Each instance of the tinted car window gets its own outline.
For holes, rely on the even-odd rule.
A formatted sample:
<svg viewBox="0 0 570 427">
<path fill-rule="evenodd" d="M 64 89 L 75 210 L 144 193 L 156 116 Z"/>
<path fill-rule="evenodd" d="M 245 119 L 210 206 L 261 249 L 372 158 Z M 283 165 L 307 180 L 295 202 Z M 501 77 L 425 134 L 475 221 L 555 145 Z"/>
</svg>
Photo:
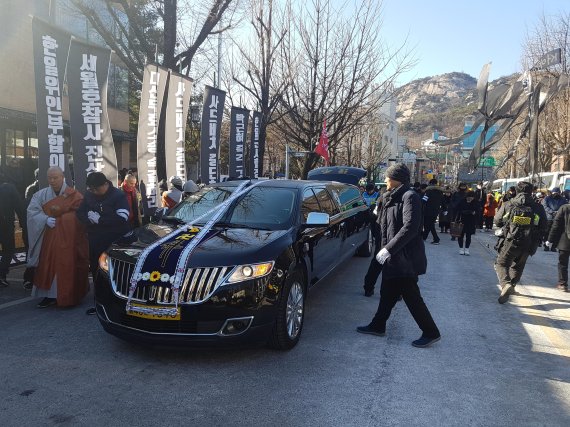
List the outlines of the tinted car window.
<svg viewBox="0 0 570 427">
<path fill-rule="evenodd" d="M 339 198 L 341 204 L 345 204 L 350 202 L 354 200 L 359 200 L 361 195 L 358 189 L 353 187 L 343 187 L 338 190 Z"/>
<path fill-rule="evenodd" d="M 290 227 L 295 206 L 295 190 L 286 188 L 255 187 L 243 196 L 239 200 L 232 208 L 227 223 L 237 225 L 246 225 L 252 227 L 269 228 L 273 230 L 280 229 L 285 229 Z"/>
<path fill-rule="evenodd" d="M 314 188 L 315 193 L 320 206 L 323 212 L 329 214 L 329 216 L 333 216 L 339 212 L 336 206 L 325 188 Z"/>
<path fill-rule="evenodd" d="M 364 204 L 364 202 L 358 188 L 350 186 L 340 186 L 336 187 L 332 190 L 336 193 L 339 202 L 341 206 L 341 210 L 344 211 L 360 206 Z"/>
<path fill-rule="evenodd" d="M 307 217 L 310 212 L 320 212 L 321 210 L 317 200 L 316 196 L 312 190 L 313 189 L 306 189 L 303 194 L 303 199 L 301 207 L 301 212 L 305 221 L 306 221 Z"/>
</svg>

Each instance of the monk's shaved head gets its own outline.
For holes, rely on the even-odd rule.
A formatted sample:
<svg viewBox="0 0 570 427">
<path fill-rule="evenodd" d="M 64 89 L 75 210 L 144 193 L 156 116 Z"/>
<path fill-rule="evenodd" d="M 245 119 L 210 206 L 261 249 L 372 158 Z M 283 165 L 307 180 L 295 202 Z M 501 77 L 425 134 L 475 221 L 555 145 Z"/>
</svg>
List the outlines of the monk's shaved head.
<svg viewBox="0 0 570 427">
<path fill-rule="evenodd" d="M 48 177 L 50 174 L 54 175 L 58 175 L 63 176 L 64 174 L 63 170 L 58 166 L 53 166 L 49 168 L 48 167 L 47 173 Z"/>
<path fill-rule="evenodd" d="M 54 166 L 47 169 L 47 175 L 48 183 L 55 193 L 58 194 L 63 186 L 64 179 L 64 175 L 63 171 L 60 167 Z"/>
</svg>

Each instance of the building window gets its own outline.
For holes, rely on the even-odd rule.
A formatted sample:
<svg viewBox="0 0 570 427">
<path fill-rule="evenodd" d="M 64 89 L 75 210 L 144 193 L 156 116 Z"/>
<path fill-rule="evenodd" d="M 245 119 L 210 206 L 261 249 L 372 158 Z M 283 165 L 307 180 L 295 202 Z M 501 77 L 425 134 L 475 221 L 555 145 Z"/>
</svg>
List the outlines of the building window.
<svg viewBox="0 0 570 427">
<path fill-rule="evenodd" d="M 28 148 L 28 157 L 31 158 L 36 159 L 39 157 L 38 154 L 38 144 L 37 133 L 34 131 L 29 131 Z"/>
<path fill-rule="evenodd" d="M 24 133 L 22 130 L 6 129 L 6 158 L 15 158 L 24 159 Z"/>
<path fill-rule="evenodd" d="M 120 66 L 112 63 L 111 62 L 109 71 L 108 94 L 108 106 L 119 110 L 126 111 L 128 110 L 128 71 Z"/>
</svg>

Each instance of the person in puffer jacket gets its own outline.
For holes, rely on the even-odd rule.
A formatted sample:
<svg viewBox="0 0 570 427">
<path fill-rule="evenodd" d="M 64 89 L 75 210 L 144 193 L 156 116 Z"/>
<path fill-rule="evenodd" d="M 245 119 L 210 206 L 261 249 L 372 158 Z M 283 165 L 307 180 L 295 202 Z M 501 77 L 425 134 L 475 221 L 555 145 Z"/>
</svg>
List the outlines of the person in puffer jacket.
<svg viewBox="0 0 570 427">
<path fill-rule="evenodd" d="M 556 187 L 551 190 L 551 194 L 542 200 L 542 205 L 546 213 L 547 219 L 547 227 L 546 236 L 549 234 L 555 217 L 558 211 L 561 207 L 567 203 L 566 199 L 562 197 L 560 189 Z M 544 245 L 544 251 L 550 251 L 556 252 L 556 247 L 549 248 Z"/>
</svg>

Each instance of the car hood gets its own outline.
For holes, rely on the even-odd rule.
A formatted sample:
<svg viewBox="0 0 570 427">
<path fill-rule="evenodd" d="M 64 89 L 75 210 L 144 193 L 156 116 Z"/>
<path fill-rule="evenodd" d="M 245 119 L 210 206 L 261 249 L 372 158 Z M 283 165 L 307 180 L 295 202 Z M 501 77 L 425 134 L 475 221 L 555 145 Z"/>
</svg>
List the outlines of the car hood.
<svg viewBox="0 0 570 427">
<path fill-rule="evenodd" d="M 274 230 L 276 231 L 237 228 L 220 228 L 212 229 L 213 233 L 207 240 L 201 242 L 195 250 L 190 259 L 187 267 L 213 267 L 218 266 L 248 264 L 275 259 L 288 243 L 291 230 Z M 162 223 L 158 224 L 149 224 L 138 229 L 134 233 L 129 239 L 117 242 L 109 249 L 109 255 L 114 258 L 121 259 L 128 262 L 135 262 L 142 250 L 159 239 L 177 229 L 177 226 Z"/>
</svg>

